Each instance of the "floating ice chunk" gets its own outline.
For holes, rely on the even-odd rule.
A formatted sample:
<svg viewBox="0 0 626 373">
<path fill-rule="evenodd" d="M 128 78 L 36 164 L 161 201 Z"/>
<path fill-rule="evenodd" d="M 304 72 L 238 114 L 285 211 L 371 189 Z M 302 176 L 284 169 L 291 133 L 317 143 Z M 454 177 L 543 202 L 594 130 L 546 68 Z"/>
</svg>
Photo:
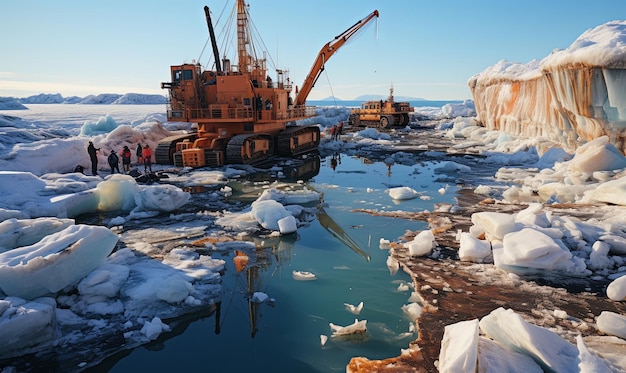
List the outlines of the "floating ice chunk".
<svg viewBox="0 0 626 373">
<path fill-rule="evenodd" d="M 268 300 L 269 298 L 269 297 L 266 293 L 260 292 L 254 292 L 251 298 L 251 301 L 255 303 L 262 303 Z"/>
<path fill-rule="evenodd" d="M 297 204 L 303 204 L 320 201 L 321 195 L 320 193 L 306 188 L 299 190 L 292 190 L 286 191 L 273 188 L 265 189 L 257 201 L 268 200 L 274 200 L 284 205 Z"/>
<path fill-rule="evenodd" d="M 607 311 L 602 311 L 596 320 L 596 324 L 599 330 L 608 334 L 614 335 L 623 339 L 626 339 L 626 316 L 621 315 L 613 312 Z"/>
<path fill-rule="evenodd" d="M 555 240 L 543 233 L 530 228 L 525 228 L 520 231 L 507 234 L 503 240 L 504 257 L 502 263 L 504 265 L 543 269 L 554 269 L 568 266 L 565 262 L 571 261 L 573 255 L 559 240 Z"/>
<path fill-rule="evenodd" d="M 481 227 L 489 240 L 496 239 L 500 240 L 508 233 L 512 232 L 515 228 L 515 221 L 514 216 L 508 214 L 496 212 L 480 212 L 472 214 L 471 219 L 472 223 Z"/>
<path fill-rule="evenodd" d="M 39 241 L 49 235 L 62 230 L 70 226 L 75 224 L 73 219 L 46 218 L 26 219 L 20 220 L 13 218 L 0 222 L 0 252 L 7 249 L 12 249 L 18 247 L 31 245 Z"/>
<path fill-rule="evenodd" d="M 561 165 L 571 171 L 591 172 L 605 170 L 614 170 L 621 169 L 626 167 L 626 159 L 616 147 L 609 142 L 608 136 L 601 136 L 581 146 L 577 149 L 573 159 Z"/>
<path fill-rule="evenodd" d="M 516 352 L 497 343 L 490 339 L 480 336 L 478 344 L 479 353 L 478 360 L 479 372 L 486 372 L 530 373 L 543 373 L 544 371 L 532 358 L 523 354 Z"/>
<path fill-rule="evenodd" d="M 84 296 L 95 296 L 112 298 L 118 295 L 121 288 L 127 280 L 130 272 L 129 266 L 106 263 L 90 273 L 80 281 L 77 287 L 80 294 Z"/>
<path fill-rule="evenodd" d="M 99 211 L 130 211 L 137 206 L 136 195 L 140 193 L 140 189 L 134 178 L 128 175 L 114 174 L 109 176 L 106 180 L 98 184 L 96 189 L 98 190 L 100 198 L 98 208 Z"/>
<path fill-rule="evenodd" d="M 0 288 L 8 295 L 21 297 L 27 299 L 32 299 L 59 291 L 67 286 L 75 284 L 105 261 L 106 257 L 110 254 L 119 238 L 107 228 L 99 226 L 73 225 L 61 231 L 48 236 L 35 244 L 14 249 L 0 254 Z"/>
<path fill-rule="evenodd" d="M 525 225 L 534 225 L 545 228 L 550 227 L 551 224 L 546 214 L 543 210 L 542 204 L 536 203 L 530 203 L 527 208 L 519 212 L 515 216 L 515 221 L 521 223 Z"/>
<path fill-rule="evenodd" d="M 553 315 L 557 318 L 563 319 L 567 319 L 568 317 L 568 315 L 566 311 L 556 309 L 553 311 Z"/>
<path fill-rule="evenodd" d="M 410 286 L 406 283 L 402 283 L 398 285 L 397 290 L 397 291 L 402 292 L 410 290 Z"/>
<path fill-rule="evenodd" d="M 27 302 L 19 298 L 8 297 L 0 301 L 0 312 L 3 316 L 0 320 L 0 358 L 6 358 L 21 355 L 28 351 L 23 350 L 35 345 L 38 350 L 47 343 L 52 345 L 56 338 L 56 332 L 55 328 L 56 322 L 56 301 L 52 298 L 39 298 L 31 302 Z"/>
<path fill-rule="evenodd" d="M 134 196 L 137 207 L 134 211 L 153 211 L 170 212 L 175 210 L 186 204 L 190 200 L 191 194 L 175 186 L 167 184 L 165 185 L 147 186 Z"/>
<path fill-rule="evenodd" d="M 486 195 L 490 195 L 492 192 L 492 188 L 488 186 L 480 185 L 474 189 L 474 193 L 477 194 Z"/>
<path fill-rule="evenodd" d="M 397 187 L 395 188 L 391 188 L 388 190 L 389 196 L 390 197 L 395 200 L 406 200 L 416 198 L 420 195 L 417 191 L 410 187 Z"/>
<path fill-rule="evenodd" d="M 167 324 L 163 323 L 159 317 L 155 317 L 150 321 L 146 321 L 141 329 L 141 333 L 145 335 L 149 340 L 154 340 L 163 332 L 170 331 L 170 327 Z"/>
<path fill-rule="evenodd" d="M 232 196 L 233 192 L 233 189 L 229 186 L 225 185 L 227 186 L 223 186 L 219 191 L 223 196 L 228 197 Z"/>
<path fill-rule="evenodd" d="M 445 326 L 439 357 L 439 372 L 465 372 L 469 373 L 478 371 L 476 364 L 478 357 L 479 323 L 478 319 L 459 322 Z"/>
<path fill-rule="evenodd" d="M 589 253 L 588 267 L 593 270 L 597 270 L 609 268 L 612 262 L 608 255 L 611 246 L 604 242 L 600 241 L 596 241 L 592 246 L 592 250 L 590 254 Z"/>
<path fill-rule="evenodd" d="M 401 308 L 404 313 L 405 313 L 414 320 L 416 320 L 420 315 L 422 311 L 422 306 L 415 302 L 414 302 L 402 306 Z"/>
<path fill-rule="evenodd" d="M 390 188 L 388 191 L 389 196 L 393 199 L 396 200 L 407 200 L 416 198 L 419 196 L 419 192 L 418 192 L 413 189 L 409 187 L 396 187 L 394 188 Z"/>
<path fill-rule="evenodd" d="M 193 285 L 188 281 L 187 281 L 180 276 L 171 276 L 168 280 L 162 282 L 160 287 L 157 289 L 156 294 L 157 298 L 162 300 L 171 304 L 175 304 L 183 301 L 190 295 L 193 290 Z"/>
<path fill-rule="evenodd" d="M 258 200 L 252 203 L 252 207 L 251 214 L 263 228 L 276 231 L 280 231 L 278 221 L 286 217 L 291 216 L 293 217 L 285 208 L 281 203 L 271 199 L 265 200 Z"/>
<path fill-rule="evenodd" d="M 617 255 L 626 255 L 626 238 L 616 235 L 610 234 L 606 234 L 599 237 L 599 240 L 606 243 L 610 246 L 610 253 Z"/>
<path fill-rule="evenodd" d="M 290 215 L 283 218 L 279 219 L 277 223 L 279 228 L 280 229 L 278 229 L 281 234 L 287 234 L 292 233 L 297 231 L 297 222 L 296 218 L 292 215 Z"/>
<path fill-rule="evenodd" d="M 626 176 L 625 176 L 618 179 L 605 182 L 601 184 L 596 188 L 589 192 L 588 196 L 595 201 L 608 203 L 625 206 L 626 204 Z"/>
<path fill-rule="evenodd" d="M 573 203 L 577 201 L 590 190 L 597 187 L 591 184 L 578 184 L 572 185 L 571 183 L 555 182 L 547 183 L 542 185 L 537 188 L 537 192 L 542 199 L 543 199 L 548 203 Z"/>
<path fill-rule="evenodd" d="M 408 248 L 411 256 L 420 256 L 427 255 L 431 253 L 433 248 L 437 246 L 434 235 L 431 230 L 424 230 L 414 237 L 412 241 L 404 244 L 404 246 Z"/>
<path fill-rule="evenodd" d="M 320 335 L 320 338 L 321 346 L 324 346 L 326 343 L 328 339 L 329 338 L 325 335 Z"/>
<path fill-rule="evenodd" d="M 393 276 L 396 274 L 399 269 L 399 264 L 398 260 L 391 256 L 388 256 L 386 262 L 388 268 L 390 272 L 390 275 Z"/>
<path fill-rule="evenodd" d="M 624 276 L 619 277 L 611 282 L 607 287 L 607 296 L 611 299 L 617 301 L 622 301 L 626 300 L 626 275 L 622 275 Z"/>
<path fill-rule="evenodd" d="M 482 331 L 488 336 L 497 342 L 510 348 L 515 351 L 530 356 L 547 371 L 562 372 L 578 372 L 578 349 L 560 336 L 550 330 L 536 326 L 525 321 L 517 314 L 513 310 L 500 307 L 481 319 L 479 324 Z"/>
<path fill-rule="evenodd" d="M 359 315 L 363 308 L 364 304 L 365 303 L 361 302 L 356 306 L 346 303 L 344 303 L 346 310 L 356 315 Z"/>
<path fill-rule="evenodd" d="M 294 270 L 292 273 L 294 280 L 304 281 L 315 280 L 317 279 L 316 275 L 311 272 L 303 271 L 298 271 Z"/>
<path fill-rule="evenodd" d="M 465 261 L 480 262 L 490 254 L 491 254 L 491 245 L 489 241 L 479 239 L 467 232 L 462 232 L 460 235 L 460 239 L 459 256 L 460 260 Z"/>
<path fill-rule="evenodd" d="M 541 169 L 547 169 L 553 168 L 556 162 L 564 162 L 568 161 L 572 159 L 574 155 L 566 152 L 563 148 L 557 147 L 552 147 L 545 151 L 541 156 L 537 162 L 537 167 Z"/>
<path fill-rule="evenodd" d="M 576 338 L 577 345 L 579 352 L 579 358 L 580 362 L 578 366 L 580 372 L 583 373 L 610 372 L 613 372 L 606 363 L 600 358 L 590 352 L 587 348 L 581 335 L 579 334 Z"/>
<path fill-rule="evenodd" d="M 467 172 L 471 171 L 471 168 L 469 167 L 456 162 L 450 161 L 444 161 L 440 167 L 435 168 L 435 171 L 441 173 L 465 172 Z"/>
<path fill-rule="evenodd" d="M 353 324 L 346 326 L 342 326 L 336 325 L 332 323 L 328 323 L 333 333 L 332 335 L 333 337 L 340 336 L 346 336 L 354 334 L 362 334 L 366 332 L 367 328 L 366 329 L 367 320 L 361 320 L 355 319 L 355 322 Z"/>
<path fill-rule="evenodd" d="M 360 137 L 372 139 L 377 140 L 390 140 L 391 136 L 390 135 L 386 133 L 382 133 L 375 129 L 370 127 L 363 130 L 359 131 L 356 133 L 356 137 Z"/>
</svg>

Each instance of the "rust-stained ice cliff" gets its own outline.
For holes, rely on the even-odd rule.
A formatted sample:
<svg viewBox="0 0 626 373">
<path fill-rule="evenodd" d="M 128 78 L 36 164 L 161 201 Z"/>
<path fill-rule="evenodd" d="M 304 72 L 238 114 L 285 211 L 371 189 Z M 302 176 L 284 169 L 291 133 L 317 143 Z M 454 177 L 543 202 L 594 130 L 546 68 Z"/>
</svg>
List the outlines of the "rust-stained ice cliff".
<svg viewBox="0 0 626 373">
<path fill-rule="evenodd" d="M 511 134 L 532 137 L 542 137 L 560 144 L 570 152 L 586 142 L 606 134 L 612 143 L 624 153 L 626 149 L 626 20 L 609 22 L 584 32 L 566 50 L 556 50 L 541 61 L 535 60 L 525 64 L 514 63 L 503 60 L 470 78 L 468 83 L 474 99 L 479 119 L 486 128 Z"/>
</svg>

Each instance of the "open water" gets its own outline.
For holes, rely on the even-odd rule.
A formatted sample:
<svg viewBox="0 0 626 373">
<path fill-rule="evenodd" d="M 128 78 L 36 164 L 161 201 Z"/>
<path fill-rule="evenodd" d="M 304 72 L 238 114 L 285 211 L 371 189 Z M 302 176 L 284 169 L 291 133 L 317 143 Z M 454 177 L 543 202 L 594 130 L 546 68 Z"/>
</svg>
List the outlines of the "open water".
<svg viewBox="0 0 626 373">
<path fill-rule="evenodd" d="M 364 101 L 352 100 L 339 100 L 335 101 L 331 100 L 308 100 L 307 104 L 321 107 L 326 106 L 351 107 L 360 107 Z M 434 100 L 411 100 L 407 102 L 412 106 L 417 108 L 422 107 L 437 107 L 439 108 L 449 103 L 463 103 L 459 100 L 436 101 Z M 397 101 L 403 101 L 398 99 Z"/>
<path fill-rule="evenodd" d="M 437 184 L 432 163 L 413 166 L 393 165 L 390 169 L 383 163 L 372 163 L 367 160 L 339 155 L 336 168 L 331 169 L 331 157 L 322 158 L 318 174 L 308 181 L 308 186 L 322 193 L 324 202 L 317 218 L 308 226 L 299 228 L 298 233 L 266 243 L 267 247 L 250 256 L 258 265 L 250 269 L 238 271 L 234 263 L 234 254 L 213 254 L 227 261 L 223 282 L 224 294 L 219 312 L 208 315 L 197 315 L 172 333 L 165 333 L 155 342 L 110 358 L 91 371 L 129 372 L 141 370 L 155 372 L 187 371 L 246 372 L 343 372 L 351 357 L 357 356 L 378 359 L 398 356 L 418 335 L 411 331 L 411 319 L 401 308 L 410 302 L 410 277 L 401 270 L 392 275 L 386 264 L 388 251 L 379 247 L 380 238 L 395 240 L 409 230 L 426 229 L 425 223 L 370 215 L 351 211 L 356 208 L 392 211 L 416 211 L 431 210 L 436 202 L 453 202 L 454 188 L 442 195 L 436 191 L 444 185 Z M 356 320 L 367 320 L 367 333 L 350 338 L 331 337 L 330 323 L 346 327 Z M 403 185 L 424 193 L 425 197 L 395 203 L 386 192 L 386 188 Z M 262 291 L 274 300 L 273 304 L 264 303 L 255 308 L 248 301 L 251 291 Z M 292 270 L 313 272 L 318 279 L 310 281 L 298 281 L 293 278 Z M 363 311 L 357 316 L 345 310 L 344 303 L 356 305 L 364 301 Z M 321 344 L 321 334 L 329 337 L 325 345 Z"/>
</svg>

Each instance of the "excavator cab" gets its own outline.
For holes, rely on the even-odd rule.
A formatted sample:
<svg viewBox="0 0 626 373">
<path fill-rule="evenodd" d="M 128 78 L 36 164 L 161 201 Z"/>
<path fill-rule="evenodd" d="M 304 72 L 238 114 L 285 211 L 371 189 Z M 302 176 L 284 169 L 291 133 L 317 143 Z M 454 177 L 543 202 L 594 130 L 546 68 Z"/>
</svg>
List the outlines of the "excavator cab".
<svg viewBox="0 0 626 373">
<path fill-rule="evenodd" d="M 192 109 L 197 109 L 198 104 L 192 105 L 202 93 L 198 90 L 201 86 L 200 82 L 201 66 L 192 64 L 182 64 L 184 65 L 170 66 L 172 82 L 161 83 L 161 87 L 170 91 L 170 100 L 167 112 L 168 120 L 175 121 L 192 121 L 194 116 Z"/>
</svg>

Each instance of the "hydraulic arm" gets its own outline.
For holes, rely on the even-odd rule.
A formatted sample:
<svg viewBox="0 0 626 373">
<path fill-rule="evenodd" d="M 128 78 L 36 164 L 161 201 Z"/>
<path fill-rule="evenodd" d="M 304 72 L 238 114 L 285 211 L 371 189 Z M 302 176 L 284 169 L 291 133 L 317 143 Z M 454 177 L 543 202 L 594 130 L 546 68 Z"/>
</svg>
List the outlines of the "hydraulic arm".
<svg viewBox="0 0 626 373">
<path fill-rule="evenodd" d="M 297 106 L 300 105 L 304 105 L 309 94 L 324 69 L 326 61 L 340 48 L 345 44 L 347 40 L 372 19 L 379 16 L 379 12 L 375 10 L 367 16 L 356 23 L 345 31 L 323 46 L 318 54 L 316 59 L 299 92 L 295 92 L 297 93 L 294 104 Z"/>
</svg>

